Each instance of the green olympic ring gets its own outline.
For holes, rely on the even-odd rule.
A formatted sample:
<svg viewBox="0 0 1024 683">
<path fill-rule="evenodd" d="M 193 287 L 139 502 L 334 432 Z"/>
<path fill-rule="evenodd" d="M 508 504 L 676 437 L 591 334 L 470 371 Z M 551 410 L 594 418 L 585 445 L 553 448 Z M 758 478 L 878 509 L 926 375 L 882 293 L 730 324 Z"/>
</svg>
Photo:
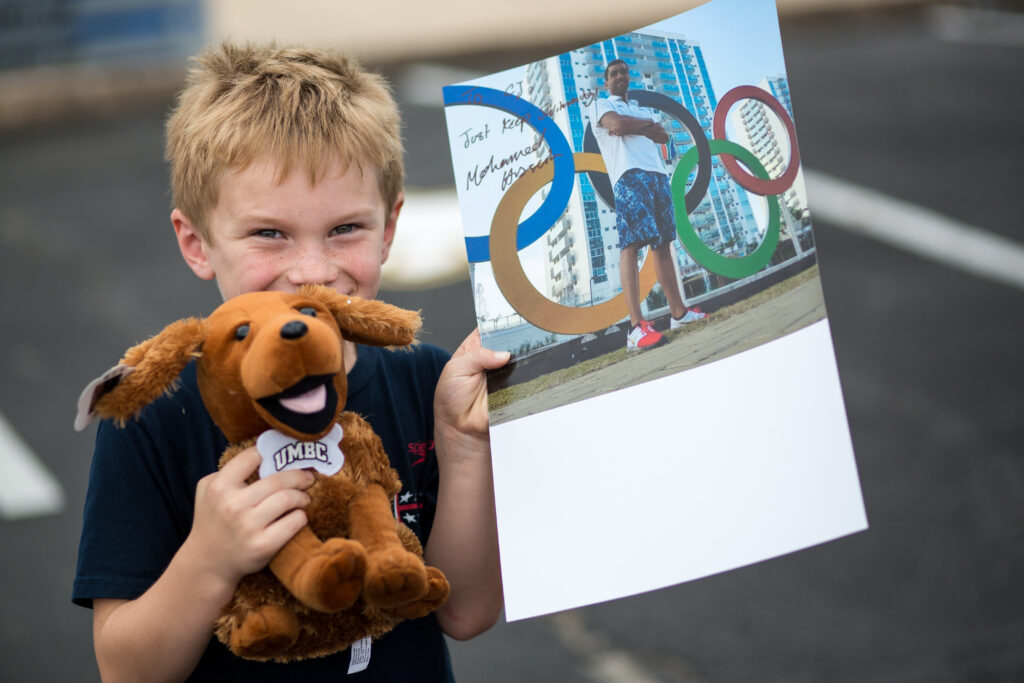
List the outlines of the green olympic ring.
<svg viewBox="0 0 1024 683">
<path fill-rule="evenodd" d="M 691 224 L 685 207 L 686 183 L 690 173 L 698 162 L 698 150 L 694 146 L 679 161 L 671 177 L 671 188 L 677 226 L 677 232 L 681 242 L 693 259 L 709 270 L 728 278 L 739 279 L 755 274 L 768 263 L 775 251 L 780 237 L 780 209 L 775 195 L 766 195 L 769 211 L 768 226 L 761 244 L 753 253 L 741 258 L 732 258 L 721 255 L 708 247 L 696 232 Z M 710 144 L 711 154 L 730 154 L 736 157 L 762 179 L 769 179 L 770 175 L 756 156 L 744 147 L 724 139 L 711 139 Z"/>
</svg>

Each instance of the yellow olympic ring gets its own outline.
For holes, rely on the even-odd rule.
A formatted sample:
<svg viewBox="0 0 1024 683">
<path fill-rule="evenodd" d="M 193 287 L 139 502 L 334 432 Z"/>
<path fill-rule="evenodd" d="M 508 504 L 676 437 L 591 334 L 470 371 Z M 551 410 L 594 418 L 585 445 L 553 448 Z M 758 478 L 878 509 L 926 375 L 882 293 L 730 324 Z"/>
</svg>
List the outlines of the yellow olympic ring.
<svg viewBox="0 0 1024 683">
<path fill-rule="evenodd" d="M 606 328 L 629 316 L 622 293 L 611 299 L 593 306 L 583 307 L 564 306 L 551 301 L 538 292 L 525 274 L 516 249 L 516 234 L 522 212 L 530 198 L 553 178 L 553 164 L 548 163 L 525 173 L 509 188 L 499 203 L 492 220 L 489 248 L 495 279 L 504 297 L 522 317 L 537 327 L 547 331 L 562 334 L 582 334 Z M 601 155 L 594 153 L 575 153 L 573 157 L 576 172 L 586 171 L 607 172 Z M 639 273 L 639 288 L 641 301 L 650 292 L 656 280 L 653 258 L 649 254 Z"/>
</svg>

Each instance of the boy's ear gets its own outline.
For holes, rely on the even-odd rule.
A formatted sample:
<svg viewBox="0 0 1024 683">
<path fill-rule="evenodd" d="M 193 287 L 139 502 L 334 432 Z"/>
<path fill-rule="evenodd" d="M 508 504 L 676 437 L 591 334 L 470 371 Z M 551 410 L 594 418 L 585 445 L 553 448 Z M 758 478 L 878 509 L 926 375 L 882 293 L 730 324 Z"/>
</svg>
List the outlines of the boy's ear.
<svg viewBox="0 0 1024 683">
<path fill-rule="evenodd" d="M 86 427 L 93 417 L 113 418 L 120 426 L 165 392 L 171 389 L 175 380 L 190 359 L 197 355 L 205 335 L 204 324 L 201 319 L 189 318 L 172 323 L 159 334 L 129 349 L 120 363 L 90 383 L 79 398 L 75 429 L 80 431 Z"/>
<path fill-rule="evenodd" d="M 172 212 L 170 217 L 181 253 L 185 261 L 197 276 L 204 280 L 210 280 L 214 278 L 215 274 L 206 252 L 206 243 L 189 218 L 176 207 Z"/>
<path fill-rule="evenodd" d="M 381 265 L 387 261 L 395 236 L 398 217 L 404 204 L 404 192 L 398 194 L 398 196 L 394 205 L 391 209 L 389 214 L 385 223 L 381 259 Z"/>
<path fill-rule="evenodd" d="M 337 322 L 344 338 L 357 343 L 379 346 L 405 346 L 414 343 L 416 332 L 420 329 L 421 320 L 418 312 L 399 308 L 376 300 L 363 299 L 359 297 L 343 295 L 331 288 L 319 285 L 306 285 L 299 289 L 300 294 L 317 300 L 329 309 Z"/>
</svg>

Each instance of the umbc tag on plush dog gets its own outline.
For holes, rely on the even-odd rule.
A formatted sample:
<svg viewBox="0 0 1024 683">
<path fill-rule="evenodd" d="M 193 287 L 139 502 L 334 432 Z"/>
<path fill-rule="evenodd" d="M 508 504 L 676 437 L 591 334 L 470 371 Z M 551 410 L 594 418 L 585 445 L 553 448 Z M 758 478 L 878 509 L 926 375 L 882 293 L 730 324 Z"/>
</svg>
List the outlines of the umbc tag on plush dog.
<svg viewBox="0 0 1024 683">
<path fill-rule="evenodd" d="M 221 466 L 267 431 L 276 430 L 274 453 L 284 465 L 307 457 L 318 464 L 307 510 L 308 525 L 292 538 L 260 573 L 245 577 L 214 626 L 216 634 L 239 657 L 283 662 L 335 653 L 366 637 L 378 638 L 404 619 L 421 617 L 438 608 L 448 596 L 449 584 L 439 569 L 424 565 L 421 545 L 413 532 L 393 516 L 391 503 L 402 487 L 378 437 L 367 422 L 353 413 L 343 412 L 348 386 L 342 354 L 342 339 L 380 346 L 405 346 L 413 343 L 420 324 L 419 315 L 381 302 L 342 295 L 327 287 L 305 286 L 297 293 L 262 292 L 245 294 L 227 301 L 205 319 L 187 319 L 170 324 L 163 332 L 127 351 L 121 363 L 90 384 L 80 399 L 76 428 L 82 429 L 93 415 L 125 423 L 171 387 L 189 360 L 197 356 L 197 377 L 203 403 L 231 444 L 221 458 Z M 340 455 L 318 442 L 341 431 Z M 322 473 L 328 451 L 343 464 L 334 474 Z M 289 439 L 314 445 L 287 447 Z"/>
</svg>

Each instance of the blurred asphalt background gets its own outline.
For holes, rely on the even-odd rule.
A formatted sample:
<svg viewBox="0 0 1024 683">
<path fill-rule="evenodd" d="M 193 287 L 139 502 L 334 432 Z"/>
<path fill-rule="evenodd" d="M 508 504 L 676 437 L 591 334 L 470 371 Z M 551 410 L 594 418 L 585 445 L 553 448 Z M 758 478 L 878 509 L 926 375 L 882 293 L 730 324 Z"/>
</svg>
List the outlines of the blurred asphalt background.
<svg viewBox="0 0 1024 683">
<path fill-rule="evenodd" d="M 29 53 L 46 40 L 18 28 L 35 7 L 69 8 L 68 3 L 0 3 L 0 470 L 0 681 L 96 681 L 91 646 L 91 613 L 69 604 L 93 432 L 75 434 L 71 422 L 79 389 L 130 345 L 179 317 L 208 312 L 218 303 L 215 288 L 192 277 L 177 253 L 169 224 L 166 173 L 162 160 L 162 120 L 197 35 L 263 36 L 275 25 L 283 42 L 332 34 L 393 78 L 406 121 L 410 197 L 397 242 L 418 245 L 429 226 L 457 237 L 431 241 L 430 253 L 452 254 L 449 267 L 426 267 L 415 248 L 397 255 L 381 298 L 424 311 L 428 340 L 452 350 L 475 323 L 452 209 L 453 182 L 438 88 L 448 82 L 525 63 L 641 26 L 686 8 L 678 3 L 568 3 L 529 24 L 517 24 L 501 9 L 454 2 L 373 12 L 340 22 L 337 9 L 303 1 L 275 11 L 271 2 L 237 5 L 212 3 L 196 16 L 183 15 L 183 34 L 142 59 L 99 49 L 82 62 L 56 48 Z M 956 263 L 972 249 L 948 244 L 954 263 L 945 265 L 849 229 L 843 207 L 816 205 L 815 184 L 808 182 L 821 273 L 871 529 L 845 539 L 700 581 L 573 612 L 499 626 L 472 642 L 451 644 L 457 677 L 465 681 L 681 681 L 714 683 L 768 681 L 1024 681 L 1024 370 L 1020 348 L 1024 327 L 1023 286 L 967 273 Z M 782 0 L 783 39 L 804 166 L 1002 237 L 1011 264 L 1019 264 L 1024 235 L 1019 214 L 1024 97 L 1024 11 L 1018 3 L 835 3 Z M 57 484 L 35 514 L 10 498 L 18 452 L 29 452 Z M 545 6 L 533 1 L 517 4 L 516 17 Z M 882 228 L 898 234 L 903 223 L 881 216 Z M 580 500 L 580 524 L 587 524 L 585 493 L 570 492 Z"/>
</svg>

